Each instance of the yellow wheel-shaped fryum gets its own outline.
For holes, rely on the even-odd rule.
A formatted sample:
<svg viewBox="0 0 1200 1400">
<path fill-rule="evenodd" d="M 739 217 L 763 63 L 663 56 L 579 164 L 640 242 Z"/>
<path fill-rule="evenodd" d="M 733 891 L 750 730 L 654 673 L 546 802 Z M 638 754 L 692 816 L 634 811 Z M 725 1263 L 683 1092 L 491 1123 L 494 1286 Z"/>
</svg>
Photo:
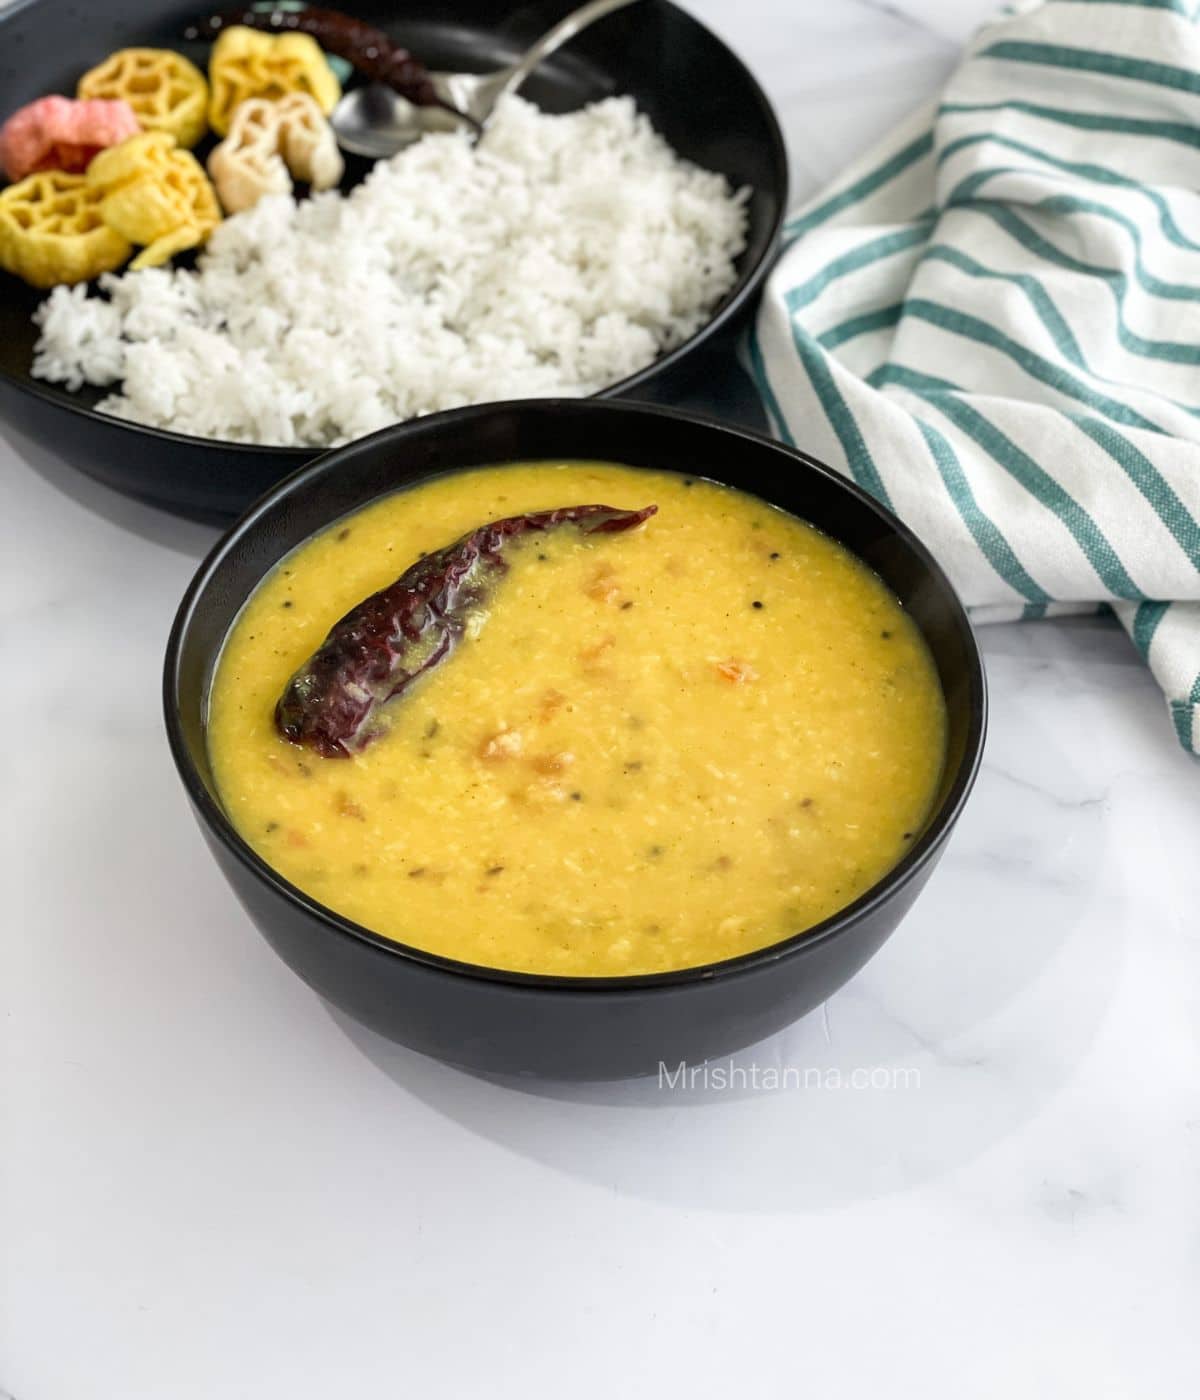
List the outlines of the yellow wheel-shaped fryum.
<svg viewBox="0 0 1200 1400">
<path fill-rule="evenodd" d="M 251 97 L 278 99 L 297 92 L 310 94 L 325 115 L 331 112 L 341 93 L 340 85 L 314 38 L 303 33 L 264 34 L 244 26 L 234 26 L 222 31 L 212 49 L 209 66 L 211 93 L 208 124 L 222 137 L 228 133 L 233 112 L 241 102 Z"/>
<path fill-rule="evenodd" d="M 147 48 L 128 48 L 116 52 L 85 74 L 78 84 L 78 97 L 124 99 L 133 109 L 144 131 L 162 131 L 172 136 L 181 147 L 190 148 L 200 140 L 207 128 L 208 85 L 202 72 L 186 58 L 170 50 Z"/>
<path fill-rule="evenodd" d="M 179 149 L 165 132 L 141 134 L 103 152 L 90 165 L 85 179 L 100 201 L 99 208 L 104 221 L 124 238 L 146 246 L 130 265 L 134 270 L 161 264 L 177 253 L 203 243 L 222 217 L 214 189 L 193 154 Z"/>
<path fill-rule="evenodd" d="M 0 192 L 0 266 L 36 287 L 43 288 L 85 281 L 121 266 L 132 251 L 130 242 L 106 223 L 101 213 L 99 196 L 89 189 L 85 175 L 44 170 L 30 175 Z"/>
</svg>

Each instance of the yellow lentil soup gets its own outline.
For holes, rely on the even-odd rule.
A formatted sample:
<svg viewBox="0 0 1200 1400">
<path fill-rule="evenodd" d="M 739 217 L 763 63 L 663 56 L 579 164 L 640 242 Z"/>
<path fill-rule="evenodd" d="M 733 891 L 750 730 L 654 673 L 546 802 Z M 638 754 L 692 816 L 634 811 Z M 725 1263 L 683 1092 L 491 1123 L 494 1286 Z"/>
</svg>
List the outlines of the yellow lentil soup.
<svg viewBox="0 0 1200 1400">
<path fill-rule="evenodd" d="M 749 495 L 678 475 L 582 462 L 514 465 L 458 473 L 382 499 L 306 542 L 264 581 L 233 626 L 215 675 L 207 727 L 219 793 L 235 826 L 270 866 L 326 906 L 381 934 L 465 962 L 548 974 L 599 976 L 657 972 L 713 962 L 766 946 L 823 920 L 874 884 L 900 859 L 930 811 L 945 757 L 945 709 L 934 666 L 916 626 L 876 575 L 823 533 Z M 429 554 L 493 518 L 596 502 L 633 510 L 655 502 L 659 512 L 637 529 L 606 535 L 567 529 L 527 536 L 506 546 L 507 570 L 451 655 L 386 706 L 387 730 L 351 757 L 325 757 L 283 739 L 275 727 L 274 707 L 290 678 L 348 610 Z"/>
</svg>

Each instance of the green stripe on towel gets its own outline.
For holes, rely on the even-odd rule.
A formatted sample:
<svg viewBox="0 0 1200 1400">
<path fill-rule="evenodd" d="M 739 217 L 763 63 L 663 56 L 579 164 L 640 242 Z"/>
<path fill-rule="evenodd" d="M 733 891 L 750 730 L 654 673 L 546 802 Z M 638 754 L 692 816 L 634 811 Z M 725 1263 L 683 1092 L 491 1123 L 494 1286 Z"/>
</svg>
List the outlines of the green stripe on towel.
<svg viewBox="0 0 1200 1400">
<path fill-rule="evenodd" d="M 861 335 L 895 326 L 901 318 L 903 306 L 900 302 L 851 317 L 817 336 L 815 341 L 827 352 Z"/>
<path fill-rule="evenodd" d="M 1046 239 L 1010 209 L 993 201 L 977 201 L 960 207 L 960 211 L 987 217 L 1030 251 L 1059 266 L 1107 280 L 1121 301 L 1128 286 L 1128 279 L 1123 272 L 1077 258 Z M 1059 212 L 1050 205 L 1071 204 L 1062 212 L 1094 214 L 1111 219 L 1132 235 L 1135 251 L 1134 270 L 1139 286 L 1148 293 L 1167 300 L 1200 301 L 1200 287 L 1160 280 L 1148 271 L 1143 264 L 1140 230 L 1134 224 L 1106 206 L 1087 201 L 1055 197 L 1033 207 L 1047 213 Z"/>
<path fill-rule="evenodd" d="M 1062 354 L 1085 372 L 1091 373 L 1071 329 L 1038 279 L 1029 274 L 1007 273 L 985 267 L 969 255 L 947 244 L 934 244 L 927 249 L 922 260 L 940 261 L 952 266 L 972 277 L 999 280 L 1016 286 L 1022 291 Z"/>
<path fill-rule="evenodd" d="M 796 445 L 770 381 L 758 336 L 756 320 L 751 319 L 747 339 L 750 372 L 762 397 L 769 417 L 777 434 L 791 447 Z"/>
<path fill-rule="evenodd" d="M 1115 134 L 1165 140 L 1200 149 L 1200 128 L 1186 123 L 1120 116 L 1088 111 L 1077 111 L 1014 99 L 1009 101 L 985 103 L 942 103 L 937 113 L 952 115 L 1011 111 L 1082 130 L 1100 131 Z"/>
<path fill-rule="evenodd" d="M 1194 735 L 1194 706 L 1187 702 L 1173 699 L 1170 703 L 1170 709 L 1176 733 L 1181 745 L 1190 752 L 1195 752 Z"/>
<path fill-rule="evenodd" d="M 1020 287 L 1063 356 L 1096 381 L 1119 387 L 1122 382 L 1097 373 L 1087 362 L 1070 327 L 1038 279 L 1029 274 L 1007 273 L 984 267 L 968 255 L 948 245 L 937 244 L 929 247 L 922 260 L 942 261 L 974 277 L 999 280 Z M 1123 319 L 1122 299 L 1119 292 L 1116 296 L 1116 335 L 1119 343 L 1129 352 L 1144 357 L 1185 364 L 1200 364 L 1200 345 L 1146 340 L 1129 330 Z M 1194 416 L 1200 416 L 1200 406 L 1187 404 L 1143 386 L 1141 391 Z"/>
<path fill-rule="evenodd" d="M 903 317 L 913 317 L 996 350 L 1014 362 L 1027 374 L 1059 392 L 1127 425 L 1162 434 L 1162 428 L 1122 402 L 1090 388 L 1067 370 L 1032 351 L 982 319 L 923 298 L 912 298 L 904 304 Z"/>
<path fill-rule="evenodd" d="M 1168 11 L 1190 20 L 1195 19 L 1195 6 L 1186 4 L 1186 0 L 1051 0 L 1055 3 L 1066 4 L 1106 4 Z"/>
<path fill-rule="evenodd" d="M 933 145 L 932 131 L 923 134 L 845 190 L 834 195 L 806 213 L 796 217 L 785 225 L 785 245 L 794 241 L 810 230 L 864 199 L 900 175 L 932 151 Z"/>
<path fill-rule="evenodd" d="M 793 326 L 793 339 L 797 353 L 823 409 L 844 451 L 849 469 L 855 482 L 890 508 L 892 503 L 880 474 L 856 420 L 846 404 L 829 368 L 825 354 L 804 333 Z"/>
<path fill-rule="evenodd" d="M 1142 195 L 1149 200 L 1158 213 L 1160 226 L 1165 237 L 1176 246 L 1192 251 L 1200 251 L 1200 243 L 1187 237 L 1176 223 L 1169 204 L 1160 194 L 1134 179 L 1124 176 L 1108 167 L 1089 162 L 1076 162 L 1053 156 L 1025 142 L 988 132 L 963 137 L 950 143 L 938 154 L 939 166 L 963 149 L 987 143 L 1003 147 L 1042 161 L 1057 171 L 1074 175 L 1082 179 Z M 976 191 L 993 178 L 1008 174 L 1041 174 L 1018 166 L 995 166 L 964 177 L 945 198 L 946 207 L 964 204 L 974 197 Z"/>
<path fill-rule="evenodd" d="M 947 491 L 965 525 L 999 576 L 1017 592 L 1043 610 L 1050 596 L 1030 575 L 994 521 L 981 509 L 958 459 L 947 439 L 923 419 L 917 418 L 917 423 L 928 444 L 932 457 Z"/>
<path fill-rule="evenodd" d="M 1168 602 L 1154 601 L 1146 601 L 1139 604 L 1135 612 L 1131 634 L 1134 642 L 1144 659 L 1148 659 L 1152 641 L 1159 624 L 1170 606 Z"/>
<path fill-rule="evenodd" d="M 901 365 L 887 365 L 872 375 L 871 382 L 877 385 L 894 384 L 912 391 L 938 409 L 951 422 L 974 441 L 1015 480 L 1063 523 L 1111 595 L 1128 600 L 1140 600 L 1145 596 L 1129 576 L 1112 545 L 1084 507 L 1052 477 L 1042 467 L 977 410 L 962 400 L 960 390 L 948 382 Z"/>
<path fill-rule="evenodd" d="M 1124 55 L 1069 46 L 1026 41 L 1002 40 L 980 51 L 978 57 L 1042 65 L 1075 71 L 1088 72 L 1155 85 L 1189 93 L 1200 93 L 1200 75 L 1189 69 Z"/>
<path fill-rule="evenodd" d="M 1174 538 L 1194 568 L 1200 571 L 1200 527 L 1176 492 L 1148 458 L 1107 421 L 1078 415 L 1072 420 L 1116 463 L 1149 503 L 1157 516 Z"/>
<path fill-rule="evenodd" d="M 787 293 L 785 298 L 789 311 L 795 313 L 815 301 L 827 287 L 847 275 L 899 253 L 918 246 L 928 238 L 933 221 L 930 217 L 911 227 L 872 238 L 858 247 L 834 259 L 816 275 Z"/>
</svg>

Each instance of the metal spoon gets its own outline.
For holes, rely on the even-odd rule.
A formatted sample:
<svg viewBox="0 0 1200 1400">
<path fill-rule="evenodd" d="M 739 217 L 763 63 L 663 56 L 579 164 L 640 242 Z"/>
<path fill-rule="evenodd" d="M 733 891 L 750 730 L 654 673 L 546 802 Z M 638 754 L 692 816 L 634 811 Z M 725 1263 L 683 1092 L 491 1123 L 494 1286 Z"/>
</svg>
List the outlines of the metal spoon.
<svg viewBox="0 0 1200 1400">
<path fill-rule="evenodd" d="M 339 144 L 344 150 L 375 159 L 388 158 L 429 132 L 455 130 L 462 124 L 453 114 L 439 107 L 416 107 L 383 84 L 372 84 L 346 92 L 335 108 L 330 120 Z M 551 28 L 514 65 L 487 73 L 430 73 L 437 94 L 476 124 L 478 135 L 484 131 L 501 97 L 519 88 L 535 67 L 563 44 L 600 19 L 631 4 L 637 0 L 590 0 Z"/>
</svg>

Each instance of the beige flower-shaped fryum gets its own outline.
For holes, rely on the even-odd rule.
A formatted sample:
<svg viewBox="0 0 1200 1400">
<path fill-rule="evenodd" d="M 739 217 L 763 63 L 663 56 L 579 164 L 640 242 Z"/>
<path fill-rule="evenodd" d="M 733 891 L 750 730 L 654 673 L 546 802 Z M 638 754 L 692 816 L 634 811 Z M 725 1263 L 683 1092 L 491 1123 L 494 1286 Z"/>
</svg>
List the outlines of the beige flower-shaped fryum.
<svg viewBox="0 0 1200 1400">
<path fill-rule="evenodd" d="M 239 104 L 232 117 L 228 137 L 213 149 L 208 160 L 208 170 L 224 209 L 231 214 L 253 207 L 266 193 L 290 193 L 293 186 L 288 170 L 279 152 L 279 120 L 276 103 L 262 98 L 251 98 Z"/>
<path fill-rule="evenodd" d="M 275 103 L 279 115 L 281 134 L 280 150 L 293 177 L 306 182 L 315 190 L 325 190 L 339 184 L 344 170 L 344 163 L 332 128 L 315 100 L 306 93 L 294 93 Z"/>
<path fill-rule="evenodd" d="M 306 93 L 294 93 L 276 101 L 254 97 L 239 104 L 232 115 L 228 137 L 214 149 L 207 166 L 226 212 L 233 213 L 249 209 L 268 193 L 290 193 L 294 176 L 319 191 L 337 185 L 345 168 L 332 131 L 316 101 Z"/>
</svg>

